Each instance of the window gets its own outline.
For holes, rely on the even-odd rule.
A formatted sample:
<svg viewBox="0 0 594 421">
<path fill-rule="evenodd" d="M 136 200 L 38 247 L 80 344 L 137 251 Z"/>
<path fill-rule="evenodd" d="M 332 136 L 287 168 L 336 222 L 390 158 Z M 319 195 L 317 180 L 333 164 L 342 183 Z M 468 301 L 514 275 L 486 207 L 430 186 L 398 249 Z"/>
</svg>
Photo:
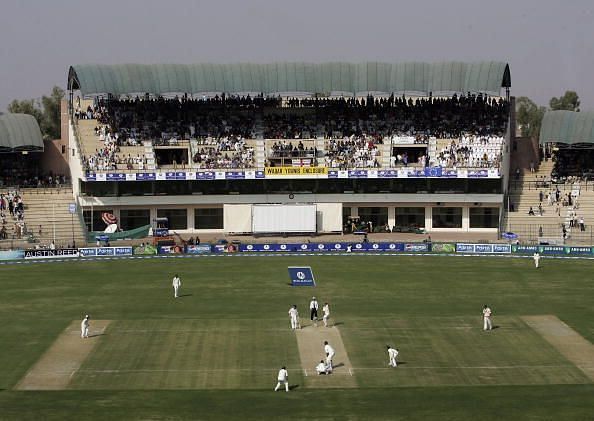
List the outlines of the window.
<svg viewBox="0 0 594 421">
<path fill-rule="evenodd" d="M 194 225 L 195 229 L 223 229 L 223 208 L 196 208 L 194 212 Z"/>
<path fill-rule="evenodd" d="M 462 228 L 462 207 L 433 207 L 432 210 L 432 228 Z"/>
<path fill-rule="evenodd" d="M 360 222 L 363 223 L 371 222 L 373 226 L 373 231 L 377 232 L 381 226 L 383 228 L 388 222 L 388 207 L 358 207 L 358 213 L 360 218 Z"/>
<path fill-rule="evenodd" d="M 183 229 L 187 229 L 187 209 L 157 209 L 157 217 L 164 217 L 168 218 L 168 224 L 170 230 Z"/>
<path fill-rule="evenodd" d="M 470 228 L 498 228 L 499 224 L 499 208 L 470 208 Z"/>
<path fill-rule="evenodd" d="M 396 221 L 395 225 L 397 229 L 408 228 L 425 228 L 425 207 L 397 207 L 395 209 Z"/>
<path fill-rule="evenodd" d="M 120 227 L 124 230 L 129 230 L 141 227 L 150 224 L 150 209 L 121 209 L 120 212 Z"/>
</svg>

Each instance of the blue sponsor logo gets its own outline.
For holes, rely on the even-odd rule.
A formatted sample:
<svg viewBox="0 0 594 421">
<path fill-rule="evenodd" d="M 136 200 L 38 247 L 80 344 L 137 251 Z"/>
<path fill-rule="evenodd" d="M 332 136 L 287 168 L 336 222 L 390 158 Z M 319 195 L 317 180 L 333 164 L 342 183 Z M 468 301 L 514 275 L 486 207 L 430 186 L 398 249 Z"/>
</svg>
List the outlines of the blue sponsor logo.
<svg viewBox="0 0 594 421">
<path fill-rule="evenodd" d="M 404 245 L 404 251 L 411 252 L 425 252 L 429 251 L 428 249 L 428 245 L 425 243 L 407 243 L 405 244 Z"/>
<path fill-rule="evenodd" d="M 288 271 L 292 286 L 315 286 L 315 281 L 313 273 L 311 267 L 288 267 Z"/>
<path fill-rule="evenodd" d="M 114 254 L 117 256 L 130 255 L 134 254 L 133 253 L 132 247 L 114 247 Z"/>
<path fill-rule="evenodd" d="M 456 244 L 456 252 L 474 252 L 474 245 L 470 244 Z"/>
</svg>

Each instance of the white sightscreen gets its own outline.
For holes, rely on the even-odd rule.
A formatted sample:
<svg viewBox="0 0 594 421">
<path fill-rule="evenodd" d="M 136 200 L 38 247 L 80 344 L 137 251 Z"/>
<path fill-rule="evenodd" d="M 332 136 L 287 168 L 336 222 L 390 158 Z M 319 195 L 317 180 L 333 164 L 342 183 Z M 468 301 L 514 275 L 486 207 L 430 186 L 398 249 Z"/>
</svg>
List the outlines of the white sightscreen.
<svg viewBox="0 0 594 421">
<path fill-rule="evenodd" d="M 342 232 L 342 203 L 317 203 L 317 225 L 319 233 Z"/>
<path fill-rule="evenodd" d="M 253 205 L 252 210 L 252 229 L 254 234 L 277 233 L 316 233 L 316 205 Z"/>
<path fill-rule="evenodd" d="M 223 208 L 224 210 L 224 231 L 227 233 L 252 233 L 252 204 L 224 204 Z"/>
</svg>

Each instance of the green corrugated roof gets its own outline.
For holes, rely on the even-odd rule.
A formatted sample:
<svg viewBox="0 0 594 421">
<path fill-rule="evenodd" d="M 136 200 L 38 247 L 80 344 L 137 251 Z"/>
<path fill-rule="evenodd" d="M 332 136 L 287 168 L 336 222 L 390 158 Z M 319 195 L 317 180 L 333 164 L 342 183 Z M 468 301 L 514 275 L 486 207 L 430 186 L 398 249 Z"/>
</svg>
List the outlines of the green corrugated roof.
<svg viewBox="0 0 594 421">
<path fill-rule="evenodd" d="M 581 144 L 590 144 L 594 143 L 594 112 L 553 111 L 548 111 L 544 115 L 540 131 L 539 140 L 540 144 L 550 143 L 552 142 L 570 145 Z"/>
<path fill-rule="evenodd" d="M 36 120 L 33 116 L 25 114 L 4 114 L 0 116 L 0 152 L 37 151 L 43 151 L 44 147 L 42 136 L 39 126 Z"/>
<path fill-rule="evenodd" d="M 69 89 L 80 89 L 83 95 L 108 94 L 121 95 L 139 93 L 146 93 L 158 95 L 172 93 L 184 93 L 193 94 L 221 92 L 231 93 L 244 92 L 285 93 L 293 92 L 316 93 L 345 92 L 353 93 L 384 92 L 434 94 L 460 92 L 486 93 L 499 96 L 501 87 L 511 87 L 511 81 L 508 63 L 491 61 L 474 63 L 449 62 L 433 63 L 392 63 L 370 62 L 356 64 L 340 62 L 319 64 L 287 62 L 264 64 L 245 63 L 233 64 L 168 64 L 76 65 L 69 68 L 68 85 Z"/>
</svg>

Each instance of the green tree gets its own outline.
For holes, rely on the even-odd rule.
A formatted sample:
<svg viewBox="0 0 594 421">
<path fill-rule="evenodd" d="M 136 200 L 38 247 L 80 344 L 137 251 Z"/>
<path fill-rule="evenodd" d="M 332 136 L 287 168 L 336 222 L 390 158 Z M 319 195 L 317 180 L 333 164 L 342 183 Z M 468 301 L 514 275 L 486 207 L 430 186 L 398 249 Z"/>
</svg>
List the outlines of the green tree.
<svg viewBox="0 0 594 421">
<path fill-rule="evenodd" d="M 18 100 L 14 99 L 8 106 L 8 111 L 11 113 L 15 113 L 28 114 L 34 116 L 40 125 L 43 118 L 43 113 L 38 104 L 32 99 L 28 100 Z"/>
<path fill-rule="evenodd" d="M 546 111 L 546 107 L 539 106 L 527 97 L 519 97 L 516 101 L 516 119 L 520 127 L 522 137 L 538 137 L 543 117 Z"/>
<path fill-rule="evenodd" d="M 22 100 L 13 100 L 9 105 L 7 110 L 11 113 L 20 113 L 32 115 L 37 121 L 40 127 L 44 139 L 56 139 L 60 137 L 61 127 L 60 115 L 61 107 L 61 101 L 64 96 L 64 92 L 61 88 L 54 86 L 49 96 L 44 96 L 39 100 L 32 99 Z"/>
<path fill-rule="evenodd" d="M 575 91 L 566 91 L 564 95 L 558 98 L 556 97 L 551 98 L 549 105 L 551 110 L 565 110 L 579 112 L 580 110 L 580 102 L 579 97 Z"/>
<path fill-rule="evenodd" d="M 43 122 L 40 124 L 43 135 L 55 140 L 60 137 L 61 129 L 61 101 L 64 96 L 64 90 L 56 86 L 54 86 L 49 96 L 44 96 L 40 99 L 43 106 Z"/>
</svg>

